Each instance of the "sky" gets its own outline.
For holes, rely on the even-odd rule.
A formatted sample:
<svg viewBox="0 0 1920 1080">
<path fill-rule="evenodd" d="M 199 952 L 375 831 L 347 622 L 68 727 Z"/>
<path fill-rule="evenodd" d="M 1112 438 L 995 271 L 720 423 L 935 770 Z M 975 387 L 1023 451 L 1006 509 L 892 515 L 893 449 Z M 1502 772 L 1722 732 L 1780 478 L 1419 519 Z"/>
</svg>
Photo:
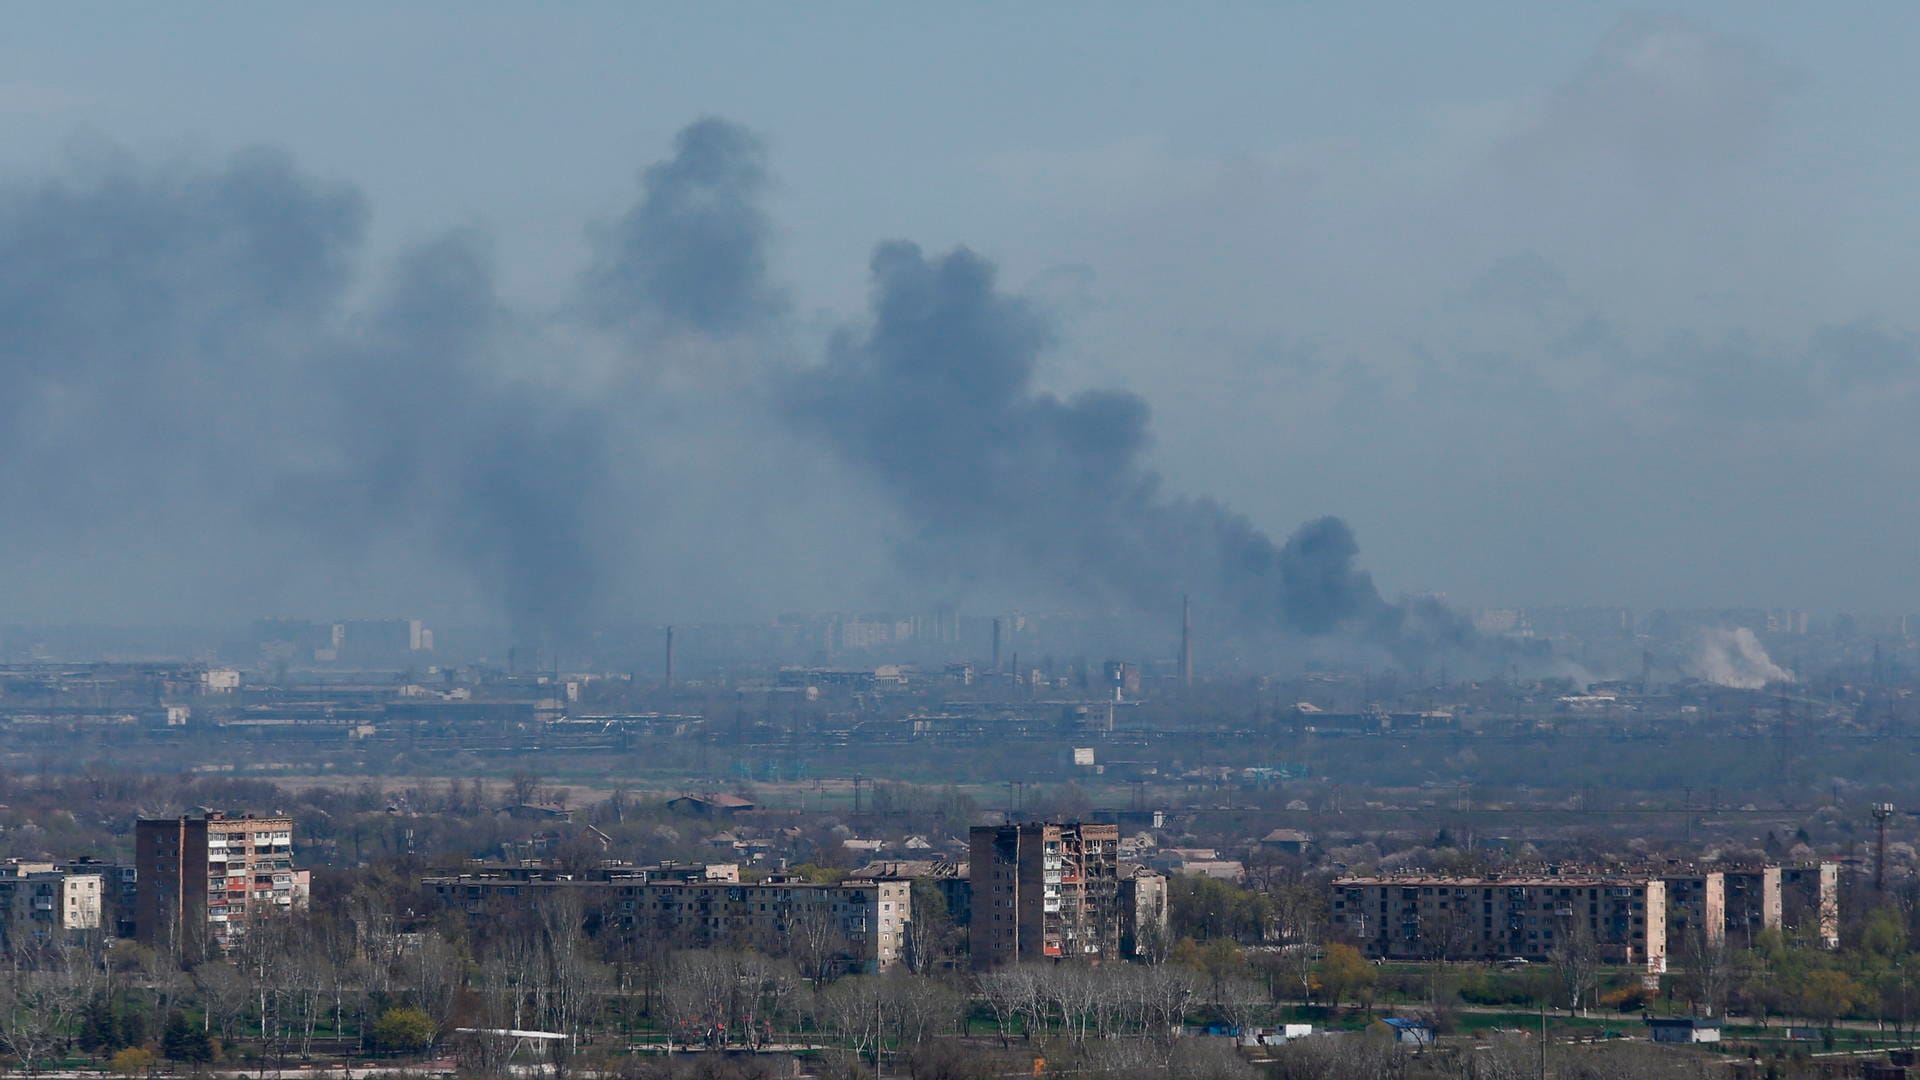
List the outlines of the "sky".
<svg viewBox="0 0 1920 1080">
<path fill-rule="evenodd" d="M 1098 537 L 1050 546 L 1055 529 L 1125 530 L 1204 501 L 1280 542 L 1325 516 L 1346 522 L 1380 595 L 1438 592 L 1460 607 L 1582 603 L 1920 612 L 1909 538 L 1920 534 L 1915 182 L 1920 162 L 1908 74 L 1920 20 L 1909 4 L 1855 4 L 1842 20 L 1787 5 L 1675 4 L 772 5 L 74 5 L 14 9 L 0 54 L 0 349 L 15 396 L 0 483 L 0 621 L 194 621 L 272 613 L 549 617 L 552 606 L 616 598 L 620 613 L 664 620 L 755 617 L 790 608 L 1161 602 L 1161 529 L 1126 562 L 1079 581 Z M 933 318 L 889 336 L 889 312 L 925 279 L 970 298 L 959 338 L 1017 357 L 978 413 L 983 457 L 952 476 L 940 470 L 972 441 L 958 428 L 902 456 L 937 413 L 885 412 L 917 355 L 952 327 Z M 586 567 L 571 581 L 516 585 L 529 565 Z M 580 485 L 582 498 L 557 497 L 533 477 Z M 112 288 L 62 290 L 98 273 Z"/>
</svg>

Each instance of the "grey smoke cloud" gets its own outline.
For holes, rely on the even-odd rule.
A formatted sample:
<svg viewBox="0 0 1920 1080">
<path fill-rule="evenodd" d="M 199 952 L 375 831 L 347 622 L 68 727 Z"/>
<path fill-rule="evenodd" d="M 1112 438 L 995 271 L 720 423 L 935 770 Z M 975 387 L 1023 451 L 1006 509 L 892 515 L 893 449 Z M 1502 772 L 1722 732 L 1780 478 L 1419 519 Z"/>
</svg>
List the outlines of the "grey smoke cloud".
<svg viewBox="0 0 1920 1080">
<path fill-rule="evenodd" d="M 1212 499 L 1168 496 L 1146 461 L 1150 409 L 1131 392 L 1095 389 L 1064 397 L 1036 390 L 1036 369 L 1057 335 L 1050 314 L 997 286 L 993 264 L 965 250 L 930 257 L 909 243 L 885 243 L 874 252 L 871 324 L 836 336 L 820 368 L 787 368 L 780 360 L 784 297 L 770 279 L 765 149 L 749 131 L 711 118 L 686 127 L 668 158 L 644 171 L 635 204 L 602 231 L 571 311 L 521 311 L 500 295 L 485 235 L 468 229 L 415 245 L 390 266 L 364 303 L 350 302 L 369 212 L 353 188 L 304 177 L 284 155 L 252 151 L 214 169 L 111 161 L 97 172 L 13 190 L 0 203 L 0 315 L 7 373 L 22 390 L 6 399 L 7 490 L 69 500 L 56 528 L 124 528 L 135 506 L 158 512 L 148 542 L 168 560 L 248 563 L 322 581 L 339 569 L 377 587 L 449 564 L 522 641 L 565 645 L 622 610 L 635 582 L 682 569 L 644 563 L 636 537 L 676 517 L 676 498 L 654 477 L 654 452 L 688 433 L 666 416 L 677 408 L 797 421 L 792 433 L 830 450 L 883 494 L 882 519 L 906 523 L 900 576 L 944 597 L 1044 595 L 1089 608 L 1167 612 L 1185 592 L 1225 628 L 1252 635 L 1353 635 L 1401 655 L 1468 642 L 1464 625 L 1437 607 L 1388 603 L 1361 569 L 1351 529 L 1335 518 L 1313 521 L 1282 545 Z M 713 372 L 712 385 L 662 404 L 645 372 L 690 349 L 688 339 L 749 341 L 778 393 Z M 801 449 L 783 434 L 743 432 L 731 435 L 766 456 Z M 48 541 L 17 526 L 6 539 L 12 550 Z M 694 484 L 743 484 L 742 478 L 700 474 Z"/>
<path fill-rule="evenodd" d="M 761 204 L 770 182 L 762 140 L 739 125 L 709 117 L 686 127 L 677 135 L 673 156 L 646 169 L 642 175 L 643 196 L 625 215 L 597 232 L 595 260 L 581 287 L 586 308 L 600 324 L 644 335 L 664 329 L 723 335 L 766 328 L 785 308 L 784 296 L 770 281 L 767 249 L 772 226 Z"/>
<path fill-rule="evenodd" d="M 631 382 L 594 385 L 581 346 L 557 315 L 517 310 L 499 295 L 485 237 L 469 230 L 437 238 L 405 252 L 364 306 L 350 302 L 369 211 L 356 190 L 303 175 L 283 152 L 255 149 L 218 165 L 146 164 L 116 153 L 78 164 L 66 175 L 0 189 L 0 448 L 0 491 L 12 509 L 0 530 L 0 555 L 14 570 L 14 608 L 109 620 L 238 618 L 292 604 L 447 605 L 442 591 L 469 590 L 524 641 L 566 642 L 617 605 L 624 541 L 641 523 L 626 494 L 647 469 L 643 445 L 615 439 L 637 409 Z M 589 289 L 633 356 L 661 336 L 729 332 L 760 323 L 780 306 L 765 274 L 764 164 L 756 140 L 734 125 L 704 120 L 683 131 L 672 156 L 645 172 L 642 189 L 596 268 Z"/>
<path fill-rule="evenodd" d="M 800 415 L 853 466 L 869 473 L 917 526 L 906 547 L 907 565 L 952 576 L 957 584 L 1019 583 L 1029 591 L 1061 593 L 1134 611 L 1171 611 L 1182 593 L 1240 634 L 1352 634 L 1410 660 L 1438 648 L 1464 649 L 1475 643 L 1466 623 L 1437 604 L 1391 605 L 1356 564 L 1358 546 L 1348 525 L 1331 516 L 1308 523 L 1279 545 L 1245 518 L 1210 499 L 1169 497 L 1142 458 L 1149 444 L 1149 406 L 1130 392 L 1095 389 L 1064 398 L 1035 388 L 1035 371 L 1053 336 L 1048 322 L 1029 301 L 999 289 L 992 263 L 964 249 L 930 257 L 915 245 L 893 241 L 874 251 L 870 324 L 839 335 L 824 367 L 795 389 Z"/>
</svg>

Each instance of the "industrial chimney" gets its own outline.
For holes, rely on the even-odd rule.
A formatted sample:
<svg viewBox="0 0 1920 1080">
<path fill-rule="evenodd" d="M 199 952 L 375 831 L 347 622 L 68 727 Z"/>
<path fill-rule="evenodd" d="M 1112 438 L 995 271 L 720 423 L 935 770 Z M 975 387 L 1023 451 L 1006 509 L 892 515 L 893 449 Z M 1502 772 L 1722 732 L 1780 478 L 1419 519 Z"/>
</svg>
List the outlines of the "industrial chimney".
<svg viewBox="0 0 1920 1080">
<path fill-rule="evenodd" d="M 665 631 L 665 665 L 664 686 L 669 690 L 673 688 L 675 679 L 675 632 L 674 627 L 668 626 Z"/>
<path fill-rule="evenodd" d="M 1002 642 L 1002 620 L 997 617 L 993 620 L 992 629 L 992 671 L 997 675 L 1001 670 Z"/>
</svg>

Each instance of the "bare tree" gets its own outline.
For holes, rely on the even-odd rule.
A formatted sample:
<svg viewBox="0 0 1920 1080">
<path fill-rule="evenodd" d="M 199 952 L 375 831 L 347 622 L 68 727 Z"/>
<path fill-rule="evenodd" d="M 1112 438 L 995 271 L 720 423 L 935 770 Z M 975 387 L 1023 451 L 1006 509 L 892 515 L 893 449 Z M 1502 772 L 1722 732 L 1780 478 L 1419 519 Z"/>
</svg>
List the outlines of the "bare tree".
<svg viewBox="0 0 1920 1080">
<path fill-rule="evenodd" d="M 1691 1005 L 1708 1017 L 1724 1015 L 1727 1000 L 1737 971 L 1737 957 L 1723 935 L 1708 936 L 1702 927 L 1692 927 L 1682 943 L 1682 973 L 1678 980 L 1679 988 Z"/>
<path fill-rule="evenodd" d="M 1020 965 L 1008 965 L 985 972 L 977 980 L 979 992 L 992 1011 L 1003 1048 L 1009 1045 L 1012 1033 L 1021 1016 L 1021 1006 L 1027 995 L 1028 972 Z"/>
<path fill-rule="evenodd" d="M 903 1048 L 917 1046 L 953 1028 L 964 1010 L 965 999 L 950 987 L 928 976 L 915 974 L 898 967 L 881 978 L 886 997 L 887 1011 L 897 1043 Z"/>
<path fill-rule="evenodd" d="M 443 1037 L 452 1027 L 461 991 L 464 987 L 466 963 L 465 957 L 438 933 L 427 932 L 418 936 L 416 943 L 399 954 L 400 981 L 408 988 L 414 1001 L 434 1022 L 436 1040 Z"/>
<path fill-rule="evenodd" d="M 850 947 L 839 918 L 824 896 L 809 896 L 804 901 L 794 902 L 786 920 L 788 954 L 804 976 L 817 988 L 839 971 L 847 956 Z"/>
<path fill-rule="evenodd" d="M 1197 994 L 1194 975 L 1186 969 L 1170 966 L 1157 966 L 1147 970 L 1140 984 L 1143 1023 L 1150 1035 L 1170 1043 L 1179 1027 L 1183 1024 Z"/>
<path fill-rule="evenodd" d="M 1586 920 L 1576 916 L 1563 920 L 1560 935 L 1550 956 L 1565 1007 L 1571 1012 L 1578 1012 L 1584 1009 L 1597 982 L 1601 965 L 1600 955 Z"/>
<path fill-rule="evenodd" d="M 0 1040 L 30 1074 L 66 1042 L 70 1025 L 93 994 L 90 958 L 58 943 L 35 947 L 23 944 L 15 946 L 10 964 L 0 972 Z"/>
<path fill-rule="evenodd" d="M 871 1051 L 877 1064 L 884 1027 L 882 980 L 869 976 L 852 976 L 835 981 L 817 994 L 817 1011 L 826 1024 L 857 1055 Z"/>
<path fill-rule="evenodd" d="M 195 968 L 192 976 L 197 996 L 202 1006 L 205 1025 L 223 1040 L 231 1042 L 238 1024 L 253 998 L 253 987 L 231 962 L 222 960 L 203 964 Z"/>
<path fill-rule="evenodd" d="M 510 805 L 517 806 L 531 805 L 535 801 L 541 782 L 539 775 L 525 770 L 517 770 L 509 777 Z"/>
</svg>

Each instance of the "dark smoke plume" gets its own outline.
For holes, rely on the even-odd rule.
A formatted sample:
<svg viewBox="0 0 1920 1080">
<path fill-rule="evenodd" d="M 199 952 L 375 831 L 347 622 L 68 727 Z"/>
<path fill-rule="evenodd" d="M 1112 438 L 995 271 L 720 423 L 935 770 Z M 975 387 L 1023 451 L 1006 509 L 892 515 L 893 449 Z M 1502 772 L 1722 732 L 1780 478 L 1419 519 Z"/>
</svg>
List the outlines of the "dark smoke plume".
<svg viewBox="0 0 1920 1080">
<path fill-rule="evenodd" d="M 1183 592 L 1214 612 L 1227 613 L 1240 633 L 1355 634 L 1406 659 L 1436 647 L 1463 647 L 1472 635 L 1461 619 L 1436 604 L 1395 605 L 1381 598 L 1370 576 L 1353 565 L 1358 550 L 1347 524 L 1331 517 L 1308 523 L 1282 545 L 1213 500 L 1169 498 L 1141 459 L 1148 444 L 1148 406 L 1129 392 L 1093 391 L 1062 399 L 1032 386 L 1037 359 L 1050 342 L 1048 322 L 1029 304 L 996 288 L 993 266 L 965 249 L 930 258 L 911 243 L 887 243 L 872 257 L 871 325 L 839 336 L 824 367 L 800 393 L 802 418 L 851 464 L 870 472 L 916 526 L 907 560 L 922 570 L 942 569 L 959 584 L 994 582 L 1069 593 L 1139 610 L 1172 611 Z"/>
<path fill-rule="evenodd" d="M 347 300 L 361 256 L 368 209 L 357 190 L 304 176 L 281 152 L 248 151 L 219 166 L 147 166 L 120 155 L 87 162 L 55 180 L 0 189 L 0 496 L 11 510 L 0 523 L 0 559 L 100 585 L 113 611 L 161 608 L 189 621 L 238 592 L 255 611 L 291 594 L 285 580 L 303 575 L 317 588 L 299 599 L 327 604 L 329 575 L 396 592 L 452 563 L 527 642 L 562 642 L 607 612 L 609 587 L 628 571 L 617 556 L 637 521 L 622 496 L 645 462 L 629 442 L 617 456 L 611 445 L 634 404 L 624 383 L 593 387 L 549 321 L 513 310 L 498 294 L 484 238 L 458 232 L 408 251 L 364 311 Z M 682 131 L 673 156 L 645 171 L 640 199 L 602 240 L 589 290 L 597 317 L 620 326 L 628 346 L 645 353 L 648 333 L 728 333 L 763 325 L 780 304 L 765 275 L 764 154 L 743 129 L 709 119 Z"/>
<path fill-rule="evenodd" d="M 512 348 L 529 343 L 496 293 L 490 263 L 476 237 L 455 234 L 417 248 L 404 257 L 374 312 L 344 349 L 333 380 L 332 436 L 340 459 L 326 504 L 331 519 L 365 529 L 408 527 L 464 566 L 507 615 L 516 638 L 529 643 L 569 638 L 580 623 L 593 618 L 597 584 L 610 573 L 603 545 L 595 541 L 595 513 L 610 495 L 604 442 L 610 415 L 604 407 L 569 403 L 560 391 L 507 376 Z"/>
<path fill-rule="evenodd" d="M 771 226 L 759 201 L 769 186 L 764 147 L 758 138 L 741 126 L 711 117 L 690 124 L 676 137 L 674 157 L 645 169 L 642 200 L 597 237 L 595 262 L 583 282 L 584 303 L 596 322 L 643 336 L 662 330 L 691 330 L 712 336 L 762 329 L 785 308 L 781 295 L 768 280 L 767 247 Z"/>
<path fill-rule="evenodd" d="M 462 231 L 417 246 L 398 260 L 364 308 L 350 302 L 368 215 L 358 191 L 302 175 L 283 154 L 250 151 L 219 167 L 150 167 L 110 158 L 46 183 L 0 189 L 0 496 L 12 511 L 0 526 L 0 559 L 21 567 L 55 559 L 71 579 L 110 570 L 103 596 L 133 597 L 143 581 L 182 577 L 179 589 L 146 594 L 166 610 L 226 588 L 256 605 L 302 571 L 325 603 L 331 574 L 400 589 L 450 563 L 508 620 L 520 641 L 563 644 L 621 608 L 621 584 L 676 568 L 633 565 L 634 537 L 675 515 L 676 506 L 634 496 L 714 487 L 709 475 L 677 488 L 650 483 L 648 425 L 679 406 L 650 399 L 644 375 L 695 337 L 771 352 L 786 306 L 769 277 L 766 154 L 749 132 L 705 119 L 682 131 L 670 158 L 643 171 L 636 203 L 598 234 L 574 307 L 559 315 L 518 311 L 498 294 L 484 237 Z M 1150 411 L 1134 394 L 1099 390 L 1064 398 L 1034 390 L 1034 370 L 1053 333 L 1041 312 L 996 288 L 992 266 L 966 250 L 932 258 L 906 243 L 876 249 L 870 326 L 838 335 L 823 366 L 771 381 L 764 361 L 738 386 L 712 372 L 695 381 L 731 426 L 708 424 L 735 459 L 777 457 L 784 437 L 753 433 L 776 384 L 798 429 L 874 480 L 914 530 L 905 567 L 950 593 L 972 586 L 1142 611 L 1172 611 L 1180 594 L 1244 634 L 1357 636 L 1405 658 L 1470 639 L 1457 617 L 1436 605 L 1387 603 L 1355 561 L 1358 548 L 1344 523 L 1323 518 L 1281 544 L 1212 500 L 1170 497 L 1144 463 Z M 611 376 L 579 352 L 618 341 Z M 581 322 L 610 333 L 578 336 Z"/>
</svg>

